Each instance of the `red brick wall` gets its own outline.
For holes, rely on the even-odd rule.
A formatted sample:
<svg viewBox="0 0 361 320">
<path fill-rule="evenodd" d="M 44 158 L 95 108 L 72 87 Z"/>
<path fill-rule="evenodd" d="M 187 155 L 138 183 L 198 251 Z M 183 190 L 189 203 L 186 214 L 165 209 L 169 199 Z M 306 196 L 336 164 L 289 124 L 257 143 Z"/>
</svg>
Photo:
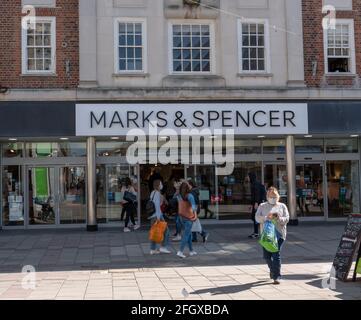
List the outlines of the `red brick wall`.
<svg viewBox="0 0 361 320">
<path fill-rule="evenodd" d="M 359 87 L 358 81 L 358 77 L 325 76 L 324 51 L 322 20 L 325 15 L 322 12 L 322 0 L 303 0 L 303 21 L 304 43 L 305 69 L 305 78 L 307 86 L 312 87 Z M 353 11 L 336 11 L 336 18 L 343 19 L 354 19 L 355 37 L 356 65 L 356 71 L 358 75 L 361 75 L 361 0 L 353 0 Z M 312 62 L 317 60 L 317 74 L 314 76 L 312 72 Z"/>
<path fill-rule="evenodd" d="M 78 0 L 56 0 L 56 8 L 36 8 L 36 16 L 52 16 L 56 17 L 56 76 L 22 76 L 21 39 L 21 0 L 0 0 L 0 86 L 11 88 L 73 88 L 78 86 L 79 80 L 79 23 Z M 70 60 L 70 74 L 66 75 L 66 61 Z M 61 45 L 65 42 L 67 43 L 66 49 Z"/>
</svg>

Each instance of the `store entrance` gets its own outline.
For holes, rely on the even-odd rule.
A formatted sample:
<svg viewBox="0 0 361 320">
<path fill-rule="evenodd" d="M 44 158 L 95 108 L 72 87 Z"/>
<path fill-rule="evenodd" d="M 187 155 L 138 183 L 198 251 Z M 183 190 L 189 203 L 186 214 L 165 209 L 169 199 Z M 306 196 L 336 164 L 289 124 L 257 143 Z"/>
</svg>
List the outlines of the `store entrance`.
<svg viewBox="0 0 361 320">
<path fill-rule="evenodd" d="M 185 169 L 184 165 L 168 164 L 170 165 L 152 165 L 149 164 L 145 165 L 140 165 L 140 186 L 141 208 L 141 217 L 142 221 L 147 221 L 147 217 L 145 213 L 145 204 L 149 198 L 150 194 L 153 189 L 153 182 L 158 179 L 162 181 L 164 187 L 162 191 L 165 197 L 169 200 L 173 196 L 174 192 L 174 182 L 182 180 L 186 177 L 185 173 Z"/>
</svg>

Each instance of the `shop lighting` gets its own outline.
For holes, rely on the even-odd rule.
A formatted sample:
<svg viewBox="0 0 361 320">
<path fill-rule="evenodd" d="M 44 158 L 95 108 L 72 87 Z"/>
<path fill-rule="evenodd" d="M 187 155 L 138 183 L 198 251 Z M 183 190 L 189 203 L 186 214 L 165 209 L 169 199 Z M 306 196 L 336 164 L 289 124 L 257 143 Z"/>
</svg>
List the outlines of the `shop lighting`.
<svg viewBox="0 0 361 320">
<path fill-rule="evenodd" d="M 262 136 L 258 136 L 258 138 L 265 138 L 265 136 L 261 135 Z"/>
<path fill-rule="evenodd" d="M 63 137 L 65 138 L 60 138 L 60 140 L 65 141 L 69 140 L 69 138 L 67 138 Z"/>
<path fill-rule="evenodd" d="M 111 140 L 119 140 L 121 138 L 117 137 L 111 137 Z"/>
<path fill-rule="evenodd" d="M 306 135 L 303 137 L 308 138 L 312 138 L 314 136 L 310 135 Z"/>
<path fill-rule="evenodd" d="M 17 139 L 15 138 L 10 138 L 9 141 L 17 141 Z"/>
<path fill-rule="evenodd" d="M 349 136 L 352 138 L 356 138 L 360 136 L 356 134 L 355 134 Z"/>
</svg>

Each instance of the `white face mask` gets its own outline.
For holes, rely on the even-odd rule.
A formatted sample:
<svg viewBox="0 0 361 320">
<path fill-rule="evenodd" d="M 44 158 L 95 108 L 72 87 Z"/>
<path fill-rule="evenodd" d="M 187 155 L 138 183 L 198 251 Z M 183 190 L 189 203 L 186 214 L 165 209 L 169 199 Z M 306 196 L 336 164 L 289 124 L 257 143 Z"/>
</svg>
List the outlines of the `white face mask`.
<svg viewBox="0 0 361 320">
<path fill-rule="evenodd" d="M 161 182 L 160 184 L 160 190 L 164 189 L 163 188 L 163 184 Z"/>
<path fill-rule="evenodd" d="M 275 205 L 277 202 L 277 198 L 268 198 L 268 202 L 273 205 Z"/>
</svg>

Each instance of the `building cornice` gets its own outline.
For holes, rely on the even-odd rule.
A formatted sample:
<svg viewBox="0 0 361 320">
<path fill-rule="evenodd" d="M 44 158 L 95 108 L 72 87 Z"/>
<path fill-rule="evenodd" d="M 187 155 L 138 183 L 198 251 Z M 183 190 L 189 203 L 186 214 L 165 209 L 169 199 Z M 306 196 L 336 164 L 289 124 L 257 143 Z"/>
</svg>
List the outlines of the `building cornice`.
<svg viewBox="0 0 361 320">
<path fill-rule="evenodd" d="M 124 88 L 120 89 L 108 88 L 80 88 L 71 90 L 59 89 L 12 89 L 4 94 L 0 94 L 0 101 L 95 101 L 111 101 L 122 100 L 126 101 L 147 100 L 248 100 L 343 100 L 361 100 L 361 90 L 357 89 L 327 88 L 297 88 L 283 87 L 263 88 L 259 87 L 255 88 L 236 87 L 218 88 L 182 88 L 147 87 L 143 88 Z"/>
</svg>

